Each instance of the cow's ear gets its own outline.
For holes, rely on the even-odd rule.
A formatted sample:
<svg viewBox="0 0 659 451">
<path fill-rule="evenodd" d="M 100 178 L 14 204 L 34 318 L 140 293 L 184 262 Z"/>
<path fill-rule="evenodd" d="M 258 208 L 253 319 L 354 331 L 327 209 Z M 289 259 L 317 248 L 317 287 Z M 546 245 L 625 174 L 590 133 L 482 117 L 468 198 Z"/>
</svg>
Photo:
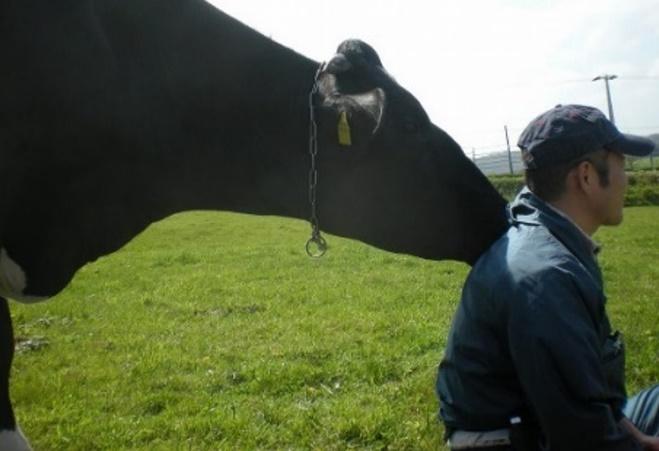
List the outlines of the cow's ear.
<svg viewBox="0 0 659 451">
<path fill-rule="evenodd" d="M 343 42 L 332 59 L 328 62 L 318 80 L 320 100 L 320 121 L 322 125 L 322 131 L 330 140 L 334 128 L 335 138 L 339 145 L 347 146 L 364 144 L 377 133 L 382 124 L 386 105 L 386 97 L 384 87 L 391 79 L 383 68 L 379 57 L 372 47 L 360 40 L 349 40 Z"/>
<path fill-rule="evenodd" d="M 347 94 L 336 94 L 323 97 L 318 111 L 320 131 L 325 139 L 344 147 L 365 145 L 377 134 L 382 125 L 386 99 L 384 91 L 379 87 L 363 93 Z"/>
</svg>

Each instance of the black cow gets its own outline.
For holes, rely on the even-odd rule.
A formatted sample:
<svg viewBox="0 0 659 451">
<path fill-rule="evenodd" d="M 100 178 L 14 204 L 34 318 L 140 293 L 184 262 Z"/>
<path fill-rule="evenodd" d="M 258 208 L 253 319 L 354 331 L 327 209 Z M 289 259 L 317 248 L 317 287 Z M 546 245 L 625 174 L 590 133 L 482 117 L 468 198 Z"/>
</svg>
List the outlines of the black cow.
<svg viewBox="0 0 659 451">
<path fill-rule="evenodd" d="M 25 302 L 47 299 L 62 290 L 81 266 L 122 246 L 151 223 L 183 210 L 210 209 L 304 218 L 310 215 L 310 177 L 316 196 L 321 227 L 328 232 L 354 238 L 384 249 L 432 259 L 454 259 L 471 263 L 505 228 L 504 201 L 446 133 L 431 123 L 418 101 L 386 73 L 375 51 L 362 41 L 345 41 L 325 67 L 276 43 L 199 0 L 5 0 L 0 5 L 0 269 L 0 450 L 29 448 L 16 426 L 9 399 L 8 381 L 14 344 L 6 297 Z M 317 126 L 317 179 L 311 176 L 310 139 Z"/>
</svg>

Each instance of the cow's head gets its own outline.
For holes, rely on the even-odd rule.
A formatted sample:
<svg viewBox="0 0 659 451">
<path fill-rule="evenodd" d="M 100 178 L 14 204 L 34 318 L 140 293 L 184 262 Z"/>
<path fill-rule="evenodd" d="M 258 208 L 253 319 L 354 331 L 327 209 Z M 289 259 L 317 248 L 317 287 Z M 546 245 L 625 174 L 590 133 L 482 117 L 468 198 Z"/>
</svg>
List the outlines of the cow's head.
<svg viewBox="0 0 659 451">
<path fill-rule="evenodd" d="M 449 135 L 433 124 L 418 101 L 386 72 L 377 53 L 368 45 L 356 39 L 341 43 L 336 54 L 326 65 L 318 79 L 319 97 L 316 110 L 319 129 L 318 169 L 319 173 L 318 202 L 321 227 L 332 233 L 353 237 L 391 251 L 408 253 L 432 259 L 454 259 L 472 263 L 489 244 L 505 230 L 504 200 Z"/>
</svg>

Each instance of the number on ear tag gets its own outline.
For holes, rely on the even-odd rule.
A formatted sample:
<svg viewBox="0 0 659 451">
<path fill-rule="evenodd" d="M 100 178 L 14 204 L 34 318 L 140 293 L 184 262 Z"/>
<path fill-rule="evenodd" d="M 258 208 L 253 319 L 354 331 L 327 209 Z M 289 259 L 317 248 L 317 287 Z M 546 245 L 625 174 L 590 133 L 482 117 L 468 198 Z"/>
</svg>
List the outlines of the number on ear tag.
<svg viewBox="0 0 659 451">
<path fill-rule="evenodd" d="M 352 146 L 350 126 L 348 122 L 347 115 L 345 111 L 341 112 L 338 124 L 338 140 L 340 145 L 347 146 Z"/>
</svg>

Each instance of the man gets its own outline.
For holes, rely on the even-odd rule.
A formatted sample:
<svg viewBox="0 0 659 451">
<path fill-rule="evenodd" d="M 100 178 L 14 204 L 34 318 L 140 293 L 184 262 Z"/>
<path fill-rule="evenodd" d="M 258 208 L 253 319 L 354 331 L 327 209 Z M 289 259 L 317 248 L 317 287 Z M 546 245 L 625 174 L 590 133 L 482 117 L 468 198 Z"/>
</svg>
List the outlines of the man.
<svg viewBox="0 0 659 451">
<path fill-rule="evenodd" d="M 622 221 L 624 194 L 627 182 L 624 166 L 624 155 L 644 156 L 651 153 L 655 144 L 644 138 L 621 134 L 598 109 L 576 105 L 558 106 L 534 119 L 521 134 L 518 145 L 522 149 L 527 186 L 508 207 L 511 228 L 476 262 L 466 282 L 438 374 L 437 389 L 441 404 L 440 415 L 445 424 L 451 449 L 584 451 L 593 450 L 659 450 L 659 414 L 659 385 L 627 403 L 624 382 L 624 347 L 620 333 L 612 331 L 606 312 L 601 274 L 596 259 L 598 248 L 590 237 L 601 225 L 617 225 Z M 647 430 L 640 431 L 630 419 Z"/>
</svg>

